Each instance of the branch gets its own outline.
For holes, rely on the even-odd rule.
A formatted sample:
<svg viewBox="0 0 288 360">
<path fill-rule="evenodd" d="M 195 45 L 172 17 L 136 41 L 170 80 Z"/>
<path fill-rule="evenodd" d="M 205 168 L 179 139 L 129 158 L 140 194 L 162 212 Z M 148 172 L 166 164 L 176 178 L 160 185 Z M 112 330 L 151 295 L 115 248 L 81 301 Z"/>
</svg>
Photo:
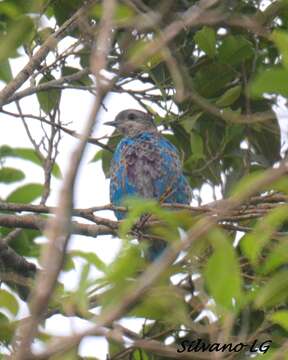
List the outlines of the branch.
<svg viewBox="0 0 288 360">
<path fill-rule="evenodd" d="M 79 70 L 77 73 L 67 76 L 62 77 L 58 79 L 53 80 L 34 86 L 29 87 L 12 95 L 6 100 L 5 105 L 10 103 L 21 99 L 24 97 L 29 96 L 36 93 L 49 90 L 50 89 L 57 88 L 64 83 L 67 82 L 67 83 L 81 79 L 84 76 L 89 74 L 91 70 L 87 69 L 82 69 L 84 70 Z"/>
<path fill-rule="evenodd" d="M 203 110 L 210 113 L 215 116 L 220 118 L 226 122 L 230 122 L 238 124 L 250 124 L 268 121 L 271 120 L 275 120 L 275 113 L 272 111 L 268 111 L 245 115 L 241 114 L 234 113 L 233 111 L 220 109 L 211 103 L 203 97 L 194 91 L 187 96 Z"/>
<path fill-rule="evenodd" d="M 175 21 L 167 26 L 161 33 L 160 35 L 146 45 L 143 50 L 139 52 L 135 52 L 129 61 L 119 68 L 121 73 L 127 73 L 133 70 L 145 62 L 150 57 L 154 55 L 162 49 L 184 29 L 205 24 L 213 24 L 218 23 L 226 19 L 227 15 L 218 9 L 208 10 L 213 6 L 218 3 L 218 0 L 201 0 L 200 2 L 192 6 L 180 16 L 180 19 Z"/>
<path fill-rule="evenodd" d="M 16 290 L 20 297 L 25 301 L 27 299 L 31 285 L 31 279 L 28 278 L 33 278 L 36 272 L 36 266 L 32 263 L 27 261 L 24 257 L 19 255 L 2 240 L 0 240 L 0 268 L 1 270 L 0 275 L 0 279 Z"/>
<path fill-rule="evenodd" d="M 267 170 L 261 178 L 256 180 L 245 192 L 234 196 L 222 203 L 222 207 L 218 209 L 220 215 L 217 217 L 209 215 L 198 221 L 188 232 L 186 238 L 181 241 L 174 242 L 166 249 L 161 257 L 150 265 L 137 279 L 134 286 L 131 286 L 123 296 L 122 301 L 116 305 L 107 305 L 100 315 L 95 318 L 96 324 L 87 330 L 85 330 L 53 343 L 41 354 L 37 355 L 37 359 L 47 358 L 55 354 L 69 349 L 78 345 L 85 336 L 94 336 L 104 327 L 108 326 L 121 317 L 128 311 L 141 299 L 145 296 L 146 291 L 159 279 L 161 275 L 175 260 L 180 251 L 187 251 L 196 240 L 205 235 L 213 228 L 213 226 L 231 211 L 242 204 L 250 198 L 254 193 L 258 193 L 261 189 L 277 180 L 283 176 L 288 174 L 288 162 L 283 161 L 278 168 L 274 168 Z"/>
<path fill-rule="evenodd" d="M 22 215 L 24 216 L 16 215 L 0 215 L 0 226 L 11 228 L 16 228 L 31 229 L 43 231 L 47 226 L 48 223 L 51 218 L 47 219 L 36 215 Z M 72 234 L 76 234 L 85 236 L 96 237 L 100 235 L 116 235 L 114 228 L 114 223 L 115 222 L 111 221 L 111 227 L 103 225 L 85 224 L 79 223 L 75 221 L 71 221 L 71 228 L 70 230 Z M 106 222 L 110 222 L 107 219 Z"/>
<path fill-rule="evenodd" d="M 25 118 L 29 118 L 40 121 L 64 132 L 78 139 L 82 136 L 81 135 L 75 132 L 75 131 L 62 126 L 62 125 L 55 123 L 54 124 L 49 121 L 43 117 L 39 116 L 36 116 L 32 114 L 23 114 L 24 119 Z M 87 141 L 89 143 L 99 146 L 99 147 L 108 151 L 111 152 L 113 151 L 108 145 L 104 144 L 97 139 L 95 138 L 89 137 Z M 5 114 L 14 117 L 19 118 L 21 117 L 19 114 L 10 112 L 2 109 L 0 109 L 1 112 Z"/>
<path fill-rule="evenodd" d="M 49 53 L 49 52 L 55 48 L 60 40 L 65 36 L 68 31 L 72 29 L 76 26 L 78 21 L 86 12 L 94 1 L 95 0 L 88 0 L 86 4 L 81 7 L 78 11 L 65 22 L 63 24 L 57 31 L 50 35 L 40 48 L 36 53 L 25 66 L 16 76 L 13 80 L 6 85 L 0 92 L 0 108 L 7 103 L 8 99 L 16 92 L 33 73 L 35 69 L 37 69 Z"/>
<path fill-rule="evenodd" d="M 112 81 L 109 85 L 99 82 L 97 95 L 88 119 L 78 145 L 71 154 L 70 162 L 70 166 L 64 178 L 58 201 L 58 206 L 54 217 L 49 223 L 47 230 L 48 243 L 41 257 L 41 261 L 44 271 L 39 273 L 36 280 L 36 284 L 32 294 L 30 303 L 31 315 L 30 319 L 25 326 L 19 327 L 19 334 L 20 341 L 16 349 L 14 356 L 16 360 L 30 358 L 31 350 L 31 344 L 37 332 L 37 328 L 46 311 L 60 272 L 62 267 L 67 246 L 71 233 L 71 221 L 75 180 L 82 157 L 87 145 L 87 141 L 94 128 L 96 117 L 101 105 L 103 99 L 112 85 Z M 107 56 L 110 50 L 113 35 L 112 28 L 112 21 L 116 5 L 115 0 L 106 0 L 103 4 L 103 14 L 99 26 L 99 31 L 97 39 L 97 49 L 92 58 L 92 67 L 97 81 L 99 73 L 107 67 Z"/>
</svg>

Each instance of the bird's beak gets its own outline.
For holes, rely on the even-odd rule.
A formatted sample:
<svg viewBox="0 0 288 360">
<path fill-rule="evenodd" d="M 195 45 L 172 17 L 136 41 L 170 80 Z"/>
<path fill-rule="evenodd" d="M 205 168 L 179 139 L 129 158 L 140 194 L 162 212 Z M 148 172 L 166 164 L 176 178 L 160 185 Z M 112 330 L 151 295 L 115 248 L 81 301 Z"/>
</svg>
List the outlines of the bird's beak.
<svg viewBox="0 0 288 360">
<path fill-rule="evenodd" d="M 104 125 L 115 127 L 117 126 L 117 122 L 115 120 L 113 121 L 109 121 L 104 123 Z"/>
</svg>

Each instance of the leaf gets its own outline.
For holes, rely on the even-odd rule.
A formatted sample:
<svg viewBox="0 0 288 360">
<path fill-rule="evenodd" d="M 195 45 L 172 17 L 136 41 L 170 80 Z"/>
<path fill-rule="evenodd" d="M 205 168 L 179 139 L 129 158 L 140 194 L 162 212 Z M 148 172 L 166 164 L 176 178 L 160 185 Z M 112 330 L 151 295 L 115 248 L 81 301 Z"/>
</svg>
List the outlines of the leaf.
<svg viewBox="0 0 288 360">
<path fill-rule="evenodd" d="M 271 38 L 272 42 L 273 40 L 282 56 L 282 60 L 283 64 L 287 69 L 288 67 L 288 35 L 287 31 L 279 30 L 274 30 L 272 33 Z"/>
<path fill-rule="evenodd" d="M 111 339 L 109 339 L 109 357 L 112 358 L 114 357 L 112 356 L 124 350 L 124 345 L 121 343 L 117 343 L 119 342 L 114 341 Z M 134 357 L 134 352 L 133 355 Z"/>
<path fill-rule="evenodd" d="M 287 85 L 288 79 L 288 69 L 276 67 L 265 70 L 257 75 L 255 79 L 250 83 L 250 92 L 251 96 L 256 97 L 262 96 L 265 93 L 275 94 L 279 94 L 284 96 L 288 96 L 288 89 Z"/>
<path fill-rule="evenodd" d="M 43 184 L 31 183 L 22 186 L 18 188 L 9 195 L 6 200 L 8 202 L 29 203 L 30 203 L 41 196 L 43 191 Z"/>
<path fill-rule="evenodd" d="M 229 35 L 223 39 L 223 41 L 218 50 L 220 62 L 230 64 L 237 65 L 246 60 L 250 58 L 254 55 L 254 51 L 251 43 L 246 38 L 241 35 L 235 35 L 237 36 Z"/>
<path fill-rule="evenodd" d="M 35 164 L 40 165 L 42 168 L 42 163 L 38 156 L 36 151 L 34 149 L 26 148 L 11 148 L 11 147 L 7 145 L 4 145 L 0 146 L 0 159 L 2 158 L 9 157 L 13 157 L 20 158 L 24 160 L 30 161 Z M 55 177 L 60 178 L 62 177 L 61 171 L 58 165 L 55 163 L 53 166 L 52 173 Z"/>
<path fill-rule="evenodd" d="M 279 310 L 269 316 L 269 317 L 272 322 L 277 324 L 284 328 L 287 332 L 288 330 L 288 311 L 286 310 Z"/>
<path fill-rule="evenodd" d="M 263 265 L 261 266 L 260 270 L 261 274 L 268 274 L 278 268 L 279 266 L 284 265 L 288 263 L 288 244 L 283 238 L 284 242 L 277 244 L 273 250 L 268 254 Z"/>
<path fill-rule="evenodd" d="M 210 27 L 205 26 L 195 34 L 194 39 L 199 48 L 205 52 L 208 56 L 212 58 L 215 56 L 216 48 L 216 34 L 214 29 Z"/>
<path fill-rule="evenodd" d="M 178 325 L 187 323 L 187 314 L 185 308 L 185 303 L 183 297 L 175 289 L 165 286 L 159 286 L 149 290 L 148 294 L 142 299 L 141 303 L 132 310 L 131 314 L 137 317 L 141 317 L 153 319 L 164 320 L 174 325 Z"/>
<path fill-rule="evenodd" d="M 52 28 L 50 27 L 45 27 L 45 28 L 39 31 L 38 30 L 37 36 L 39 39 L 40 44 L 43 44 L 50 35 L 54 32 Z"/>
<path fill-rule="evenodd" d="M 3 62 L 0 65 L 0 80 L 2 80 L 7 83 L 11 80 L 12 80 L 12 74 L 10 64 L 8 60 Z"/>
<path fill-rule="evenodd" d="M 140 251 L 139 247 L 132 244 L 125 244 L 121 250 L 120 254 L 118 255 L 116 260 L 111 264 L 107 268 L 107 277 L 111 283 L 112 282 L 119 283 L 123 281 L 126 277 L 133 276 L 141 264 L 140 257 Z"/>
<path fill-rule="evenodd" d="M 272 235 L 278 228 L 287 218 L 288 206 L 281 206 L 270 211 L 264 218 L 260 220 L 254 228 L 252 232 L 245 235 L 242 239 L 240 243 L 241 248 L 246 257 L 250 260 L 253 265 L 257 265 L 258 258 L 261 252 L 264 247 L 269 241 L 271 239 Z"/>
<path fill-rule="evenodd" d="M 278 306 L 287 301 L 288 295 L 287 287 L 288 287 L 288 270 L 283 270 L 278 272 L 272 277 L 270 277 L 264 286 L 258 290 L 257 294 L 254 301 L 256 308 L 262 308 Z"/>
<path fill-rule="evenodd" d="M 101 149 L 102 150 L 98 150 L 90 161 L 90 163 L 100 161 L 98 160 L 102 160 L 103 154 L 105 150 Z"/>
<path fill-rule="evenodd" d="M 0 340 L 2 345 L 4 345 L 5 342 L 10 342 L 15 334 L 15 329 L 17 324 L 14 320 L 13 322 L 9 321 L 9 318 L 4 315 L 4 314 L 0 312 Z"/>
<path fill-rule="evenodd" d="M 0 308 L 3 307 L 9 310 L 9 312 L 15 316 L 17 315 L 19 308 L 18 302 L 17 301 L 15 297 L 9 292 L 5 290 L 1 289 L 0 290 Z"/>
<path fill-rule="evenodd" d="M 117 7 L 116 7 L 113 21 L 117 23 L 118 27 L 120 24 L 125 25 L 130 20 L 134 17 L 135 13 L 134 9 L 132 7 L 125 4 L 117 4 Z M 95 4 L 90 11 L 90 15 L 94 16 L 97 20 L 101 19 L 102 15 L 102 4 Z"/>
<path fill-rule="evenodd" d="M 89 252 L 85 252 L 78 250 L 74 250 L 69 252 L 69 255 L 74 257 L 80 257 L 84 259 L 91 265 L 93 265 L 98 269 L 104 272 L 104 274 L 107 270 L 107 267 L 105 263 L 94 253 Z"/>
<path fill-rule="evenodd" d="M 148 354 L 142 349 L 136 349 L 133 353 L 133 360 L 149 360 L 150 358 Z"/>
<path fill-rule="evenodd" d="M 264 171 L 255 171 L 252 173 L 247 175 L 238 182 L 232 190 L 231 192 L 231 196 L 235 197 L 236 199 L 240 198 L 246 194 L 250 189 L 253 184 L 257 181 L 264 177 L 265 175 Z M 260 188 L 259 191 L 261 190 Z"/>
<path fill-rule="evenodd" d="M 231 105 L 240 97 L 241 91 L 242 89 L 240 85 L 238 85 L 229 89 L 216 101 L 216 105 L 220 106 L 221 107 L 226 107 Z"/>
<path fill-rule="evenodd" d="M 57 107 L 59 103 L 61 94 L 61 90 L 59 89 L 49 89 L 51 90 L 41 91 L 37 92 L 37 95 L 38 101 L 42 110 L 46 113 L 50 113 L 53 109 Z M 51 74 L 46 74 L 48 75 L 43 76 L 39 82 L 38 85 L 44 84 L 55 79 Z"/>
<path fill-rule="evenodd" d="M 94 157 L 91 161 L 97 161 L 101 155 L 102 163 L 102 169 L 104 173 L 106 178 L 110 178 L 110 166 L 113 154 L 113 153 L 107 150 L 103 149 L 104 150 L 97 151 L 97 152 Z M 114 131 L 110 137 L 107 144 L 112 150 L 114 152 L 118 144 L 122 137 L 121 135 Z M 101 152 L 100 153 L 100 154 L 97 153 Z"/>
<path fill-rule="evenodd" d="M 102 294 L 98 301 L 105 307 L 112 306 L 117 306 L 131 284 L 131 279 L 135 278 L 136 274 L 140 272 L 143 269 L 144 261 L 143 257 L 141 257 L 140 246 L 129 243 L 125 241 L 121 250 L 112 264 L 109 264 L 105 278 L 100 281 L 109 283 L 109 288 Z"/>
<path fill-rule="evenodd" d="M 195 90 L 201 95 L 205 97 L 210 97 L 219 95 L 220 90 L 225 86 L 234 79 L 235 73 L 232 67 L 225 64 L 216 63 L 214 64 L 209 64 L 201 67 L 201 68 L 196 74 L 194 78 L 194 82 Z"/>
<path fill-rule="evenodd" d="M 242 281 L 239 263 L 234 249 L 232 245 L 223 233 L 218 230 L 215 230 L 209 234 L 209 238 L 212 245 L 213 245 L 214 251 L 207 263 L 204 270 L 204 278 L 211 295 L 215 300 L 217 305 L 227 309 L 231 309 L 235 308 L 232 301 L 236 300 L 236 307 L 241 299 L 241 291 Z"/>
<path fill-rule="evenodd" d="M 77 291 L 75 295 L 77 296 L 77 310 L 82 314 L 87 314 L 89 304 L 88 303 L 88 298 L 86 292 L 90 284 L 89 279 L 90 264 L 86 263 L 82 268 Z"/>
<path fill-rule="evenodd" d="M 15 250 L 19 255 L 23 256 L 34 257 L 38 257 L 40 253 L 40 245 L 34 242 L 35 238 L 40 236 L 43 234 L 38 230 L 26 229 L 22 229 L 22 231 L 15 237 L 9 242 L 9 246 Z M 6 228 L 2 227 L 4 228 L 0 228 L 0 233 L 3 237 L 8 235 L 9 232 L 11 232 L 11 229 Z"/>
<path fill-rule="evenodd" d="M 75 265 L 73 261 L 73 259 L 70 255 L 70 253 L 66 254 L 65 253 L 65 258 L 63 268 L 62 266 L 62 271 L 66 272 L 67 270 L 67 272 L 75 269 Z"/>
<path fill-rule="evenodd" d="M 54 2 L 53 1 L 53 5 L 54 15 L 57 21 L 57 25 L 61 25 L 68 19 L 80 8 L 82 4 L 82 0 L 58 0 Z"/>
<path fill-rule="evenodd" d="M 278 122 L 275 117 L 275 119 L 265 122 L 265 127 L 263 126 L 260 127 L 256 125 L 252 127 L 250 127 L 248 137 L 247 135 L 249 141 L 257 155 L 264 158 L 263 164 L 266 162 L 266 168 L 272 166 L 275 162 L 280 160 L 281 137 L 280 128 Z"/>
<path fill-rule="evenodd" d="M 4 168 L 0 169 L 0 183 L 11 183 L 19 181 L 24 179 L 25 177 L 25 175 L 21 170 L 13 168 L 7 167 L 2 167 Z"/>
<path fill-rule="evenodd" d="M 21 16 L 16 19 L 10 23 L 9 22 L 8 28 L 6 33 L 2 33 L 0 36 L 1 49 L 0 56 L 0 64 L 8 60 L 8 58 L 14 56 L 16 53 L 17 48 L 24 44 L 24 42 L 30 38 L 34 26 L 33 22 L 30 17 L 26 16 Z"/>
<path fill-rule="evenodd" d="M 204 147 L 202 138 L 199 134 L 194 131 L 192 131 L 191 134 L 191 148 L 194 158 L 201 159 L 205 157 L 204 152 Z"/>
<path fill-rule="evenodd" d="M 88 74 L 84 75 L 80 79 L 69 82 L 69 83 L 77 86 L 78 85 L 89 86 L 93 84 L 92 80 L 91 79 Z M 69 66 L 64 66 L 62 69 L 62 76 L 69 76 L 78 73 L 81 69 L 74 68 Z M 68 81 L 67 82 L 68 84 Z"/>
</svg>

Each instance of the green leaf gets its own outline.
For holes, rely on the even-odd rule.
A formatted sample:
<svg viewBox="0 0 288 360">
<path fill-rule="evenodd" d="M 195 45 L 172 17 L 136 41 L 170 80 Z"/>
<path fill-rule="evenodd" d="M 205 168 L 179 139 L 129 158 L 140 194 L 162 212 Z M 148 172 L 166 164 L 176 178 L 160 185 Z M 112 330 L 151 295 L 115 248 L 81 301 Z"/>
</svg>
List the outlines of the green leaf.
<svg viewBox="0 0 288 360">
<path fill-rule="evenodd" d="M 205 26 L 195 34 L 194 39 L 199 48 L 205 52 L 208 56 L 212 58 L 215 56 L 216 48 L 216 34 L 214 29 L 206 26 Z"/>
<path fill-rule="evenodd" d="M 54 15 L 57 21 L 57 25 L 61 25 L 68 19 L 80 8 L 82 4 L 82 0 L 58 0 L 54 2 L 53 3 Z"/>
<path fill-rule="evenodd" d="M 287 332 L 288 330 L 288 311 L 286 310 L 279 310 L 269 316 L 269 317 L 272 322 L 277 324 L 284 328 Z"/>
<path fill-rule="evenodd" d="M 134 9 L 132 7 L 125 4 L 117 4 L 113 20 L 118 23 L 118 26 L 122 24 L 124 25 L 130 20 L 134 17 L 135 13 Z M 90 15 L 94 16 L 95 18 L 99 20 L 102 16 L 102 4 L 95 4 L 90 11 Z"/>
<path fill-rule="evenodd" d="M 29 39 L 32 33 L 34 26 L 33 22 L 30 17 L 26 16 L 22 16 L 8 24 L 8 28 L 6 33 L 2 33 L 0 36 L 1 49 L 0 56 L 0 63 L 6 62 L 9 57 L 15 56 L 17 48 L 24 44 L 25 41 Z"/>
<path fill-rule="evenodd" d="M 45 28 L 39 31 L 38 30 L 37 36 L 39 40 L 40 44 L 44 43 L 49 36 L 54 32 L 52 28 L 50 27 L 45 27 Z"/>
<path fill-rule="evenodd" d="M 4 345 L 5 342 L 10 342 L 15 334 L 15 329 L 17 324 L 14 320 L 13 322 L 9 321 L 9 318 L 4 315 L 4 314 L 0 312 L 0 340 L 2 345 Z M 0 356 L 1 360 L 3 359 Z"/>
<path fill-rule="evenodd" d="M 247 175 L 238 182 L 232 190 L 231 195 L 237 199 L 240 198 L 248 192 L 255 182 L 259 180 L 265 176 L 264 170 L 263 172 L 259 170 Z M 259 191 L 261 190 L 260 188 Z"/>
<path fill-rule="evenodd" d="M 0 290 L 0 307 L 3 307 L 7 309 L 15 316 L 17 315 L 19 308 L 18 302 L 17 301 L 15 297 L 9 292 L 5 290 L 1 289 Z"/>
<path fill-rule="evenodd" d="M 63 264 L 62 271 L 67 271 L 67 272 L 75 269 L 75 265 L 73 259 L 70 255 L 70 253 L 69 253 L 65 255 L 64 266 Z"/>
<path fill-rule="evenodd" d="M 70 84 L 78 86 L 77 85 L 89 86 L 93 84 L 92 80 L 91 79 L 88 74 L 84 75 L 80 79 L 70 82 Z M 69 76 L 79 72 L 82 69 L 79 69 L 67 66 L 64 66 L 62 69 L 62 76 Z"/>
<path fill-rule="evenodd" d="M 112 306 L 117 306 L 121 300 L 124 294 L 126 294 L 128 288 L 131 284 L 131 279 L 134 279 L 137 273 L 138 273 L 143 269 L 144 261 L 143 257 L 141 257 L 140 246 L 129 243 L 125 241 L 121 250 L 112 264 L 109 264 L 106 275 L 102 282 L 109 283 L 110 285 L 107 291 L 104 292 L 99 299 L 100 303 L 105 307 Z"/>
<path fill-rule="evenodd" d="M 42 166 L 42 163 L 38 156 L 36 151 L 34 149 L 26 148 L 11 148 L 11 147 L 7 145 L 3 145 L 1 146 L 0 147 L 0 159 L 2 158 L 9 157 L 13 157 L 20 158 L 24 160 L 30 161 L 35 164 Z M 55 177 L 60 178 L 62 177 L 61 171 L 58 165 L 55 162 L 52 169 L 52 173 Z"/>
<path fill-rule="evenodd" d="M 109 340 L 109 357 L 112 358 L 114 357 L 112 356 L 124 350 L 124 345 L 115 341 L 111 340 Z M 134 352 L 133 355 L 134 357 Z"/>
<path fill-rule="evenodd" d="M 211 295 L 215 300 L 217 305 L 227 309 L 231 309 L 235 308 L 232 301 L 236 300 L 236 307 L 241 299 L 241 291 L 242 281 L 239 263 L 233 247 L 229 240 L 226 237 L 222 231 L 215 230 L 209 234 L 209 238 L 212 245 L 213 245 L 214 251 L 207 263 L 204 270 L 204 278 Z"/>
<path fill-rule="evenodd" d="M 6 200 L 8 202 L 29 203 L 30 203 L 41 196 L 43 191 L 43 184 L 32 183 L 31 184 L 27 184 L 22 186 L 18 188 L 9 195 Z"/>
<path fill-rule="evenodd" d="M 2 16 L 4 15 L 11 19 L 15 18 L 21 15 L 21 13 L 19 7 L 14 3 L 11 0 L 9 1 L 2 0 L 0 4 L 0 12 Z"/>
<path fill-rule="evenodd" d="M 205 157 L 204 152 L 204 147 L 202 138 L 199 134 L 194 131 L 192 132 L 191 133 L 191 149 L 194 157 L 197 157 L 197 159 L 201 159 Z"/>
<path fill-rule="evenodd" d="M 7 167 L 2 167 L 4 168 L 0 169 L 0 183 L 11 183 L 19 181 L 24 179 L 25 177 L 25 175 L 21 170 L 13 168 Z"/>
<path fill-rule="evenodd" d="M 288 65 L 288 33 L 287 31 L 279 30 L 274 30 L 272 33 L 271 38 L 272 42 L 273 40 L 282 56 L 282 60 L 283 64 L 287 69 Z"/>
<path fill-rule="evenodd" d="M 240 97 L 241 91 L 242 89 L 240 85 L 238 85 L 229 89 L 216 101 L 216 105 L 220 106 L 221 107 L 226 107 L 231 105 Z"/>
<path fill-rule="evenodd" d="M 51 90 L 37 92 L 37 95 L 38 101 L 42 110 L 46 113 L 50 113 L 53 109 L 57 107 L 59 103 L 61 94 L 61 90 L 59 89 L 49 89 Z M 38 85 L 51 81 L 56 79 L 50 74 L 46 74 L 48 75 L 43 76 L 39 82 Z"/>
<path fill-rule="evenodd" d="M 91 161 L 97 161 L 101 155 L 102 161 L 102 169 L 104 173 L 106 178 L 110 178 L 110 166 L 113 154 L 109 151 L 104 149 L 99 151 L 98 151 L 94 157 Z M 121 139 L 122 137 L 117 132 L 113 132 L 108 141 L 107 145 L 114 151 L 117 145 Z M 97 155 L 98 152 L 101 152 L 98 156 Z"/>
<path fill-rule="evenodd" d="M 80 313 L 85 314 L 87 313 L 89 304 L 88 303 L 88 298 L 86 292 L 90 284 L 89 279 L 90 264 L 86 263 L 82 268 L 77 291 L 75 295 L 77 296 L 77 309 Z"/>
<path fill-rule="evenodd" d="M 107 277 L 110 282 L 120 283 L 128 277 L 133 276 L 141 264 L 140 250 L 139 247 L 132 244 L 125 243 L 120 253 L 115 261 L 107 267 Z"/>
<path fill-rule="evenodd" d="M 77 256 L 82 258 L 86 260 L 90 265 L 93 265 L 98 269 L 104 272 L 104 274 L 107 270 L 107 267 L 105 263 L 94 253 L 89 252 L 85 252 L 78 250 L 74 250 L 69 252 L 69 255 L 75 257 L 73 256 L 77 257 Z"/>
<path fill-rule="evenodd" d="M 38 257 L 40 253 L 40 245 L 34 242 L 35 238 L 40 236 L 43 234 L 38 230 L 26 229 L 22 229 L 22 231 L 15 237 L 9 242 L 9 246 L 15 250 L 19 255 L 31 257 Z M 2 237 L 7 236 L 10 231 L 11 233 L 11 229 L 6 228 L 2 227 L 1 229 L 0 227 L 0 233 Z"/>
<path fill-rule="evenodd" d="M 149 360 L 150 358 L 149 356 L 144 350 L 140 349 L 136 349 L 133 353 L 133 360 Z"/>
<path fill-rule="evenodd" d="M 11 80 L 12 80 L 12 74 L 10 64 L 8 60 L 3 62 L 0 65 L 0 80 L 2 80 L 7 83 Z"/>
<path fill-rule="evenodd" d="M 90 161 L 90 163 L 100 161 L 98 160 L 102 160 L 103 154 L 105 150 L 101 149 L 102 150 L 98 150 Z"/>
<path fill-rule="evenodd" d="M 183 297 L 174 289 L 170 287 L 164 286 L 159 286 L 149 290 L 148 294 L 142 299 L 141 303 L 132 310 L 131 314 L 135 316 L 166 321 L 174 325 L 178 325 L 187 323 L 188 315 L 185 310 L 185 303 Z"/>
<path fill-rule="evenodd" d="M 258 290 L 257 294 L 254 301 L 256 308 L 273 307 L 278 306 L 287 301 L 288 295 L 287 287 L 288 287 L 288 270 L 278 271 L 273 277 L 270 277 L 264 286 Z"/>
<path fill-rule="evenodd" d="M 275 246 L 267 256 L 263 265 L 261 266 L 260 271 L 263 275 L 268 274 L 277 269 L 279 266 L 284 265 L 288 263 L 288 245 L 287 241 L 283 238 L 283 242 L 280 243 Z"/>
<path fill-rule="evenodd" d="M 250 260 L 253 265 L 257 265 L 258 258 L 263 248 L 270 240 L 273 234 L 277 229 L 287 218 L 288 206 L 282 206 L 277 208 L 270 211 L 268 215 L 267 215 L 257 223 L 252 232 L 245 235 L 242 239 L 240 243 L 241 248 L 246 257 Z"/>
<path fill-rule="evenodd" d="M 275 94 L 279 94 L 284 96 L 288 96 L 288 89 L 287 85 L 288 79 L 288 69 L 281 68 L 277 67 L 262 71 L 251 83 L 250 86 L 250 93 L 253 97 L 257 97 L 261 96 L 265 93 Z"/>
<path fill-rule="evenodd" d="M 229 34 L 223 41 L 218 50 L 219 54 L 219 58 L 220 62 L 230 64 L 237 65 L 246 60 L 250 58 L 254 55 L 254 51 L 251 43 L 246 38 L 241 35 L 234 36 Z"/>
<path fill-rule="evenodd" d="M 210 64 L 202 66 L 200 70 L 196 74 L 194 78 L 194 82 L 195 90 L 201 95 L 205 97 L 219 96 L 219 92 L 229 83 L 234 79 L 235 73 L 232 67 L 225 64 L 216 63 L 214 64 Z"/>
</svg>

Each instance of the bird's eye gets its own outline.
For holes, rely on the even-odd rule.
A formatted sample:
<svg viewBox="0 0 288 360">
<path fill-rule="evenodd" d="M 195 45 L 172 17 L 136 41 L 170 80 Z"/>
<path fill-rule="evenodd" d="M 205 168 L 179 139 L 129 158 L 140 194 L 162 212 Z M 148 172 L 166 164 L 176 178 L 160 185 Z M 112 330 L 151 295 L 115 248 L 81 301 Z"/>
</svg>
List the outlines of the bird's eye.
<svg viewBox="0 0 288 360">
<path fill-rule="evenodd" d="M 135 114 L 131 113 L 128 114 L 128 119 L 131 120 L 135 120 L 136 118 Z"/>
</svg>

